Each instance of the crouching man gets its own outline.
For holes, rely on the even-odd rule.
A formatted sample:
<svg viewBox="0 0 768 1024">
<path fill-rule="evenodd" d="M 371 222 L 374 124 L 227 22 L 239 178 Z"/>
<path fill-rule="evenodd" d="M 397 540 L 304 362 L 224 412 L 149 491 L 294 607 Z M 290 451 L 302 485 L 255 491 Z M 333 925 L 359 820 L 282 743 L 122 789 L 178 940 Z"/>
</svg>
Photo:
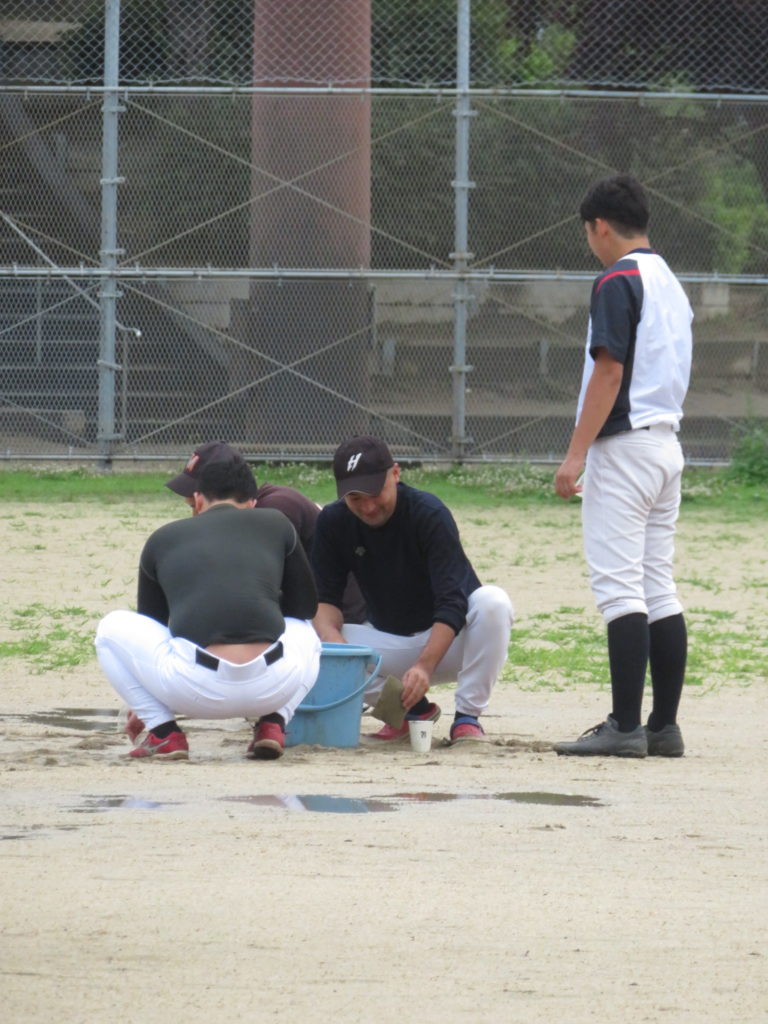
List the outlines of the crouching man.
<svg viewBox="0 0 768 1024">
<path fill-rule="evenodd" d="M 400 482 L 400 469 L 383 440 L 366 435 L 350 438 L 336 449 L 333 464 L 339 500 L 325 507 L 318 518 L 312 556 L 320 600 L 315 625 L 323 641 L 367 645 L 382 655 L 380 673 L 366 690 L 366 700 L 375 701 L 389 674 L 401 678 L 403 686 L 401 701 L 407 716 L 399 728 L 387 724 L 371 737 L 377 741 L 402 741 L 408 735 L 408 720 L 438 720 L 442 709 L 427 697 L 431 684 L 456 680 L 455 715 L 450 728 L 450 742 L 485 741 L 485 733 L 479 721 L 507 657 L 513 614 L 510 598 L 502 588 L 480 582 L 461 544 L 458 528 L 448 508 L 436 496 Z M 349 572 L 356 578 L 368 609 L 369 621 L 363 624 L 348 624 L 343 619 L 342 591 Z"/>
<path fill-rule="evenodd" d="M 188 741 L 174 718 L 179 713 L 193 719 L 257 718 L 247 756 L 253 759 L 274 759 L 283 754 L 286 724 L 318 676 L 321 644 L 310 621 L 318 608 L 313 574 L 293 526 L 280 511 L 255 508 L 256 481 L 246 462 L 212 462 L 200 476 L 193 517 L 164 525 L 149 537 L 140 556 L 137 612 L 112 611 L 99 623 L 95 649 L 103 672 L 131 710 L 128 732 L 134 743 L 146 727 L 146 738 L 128 755 L 135 758 L 188 759 Z"/>
</svg>

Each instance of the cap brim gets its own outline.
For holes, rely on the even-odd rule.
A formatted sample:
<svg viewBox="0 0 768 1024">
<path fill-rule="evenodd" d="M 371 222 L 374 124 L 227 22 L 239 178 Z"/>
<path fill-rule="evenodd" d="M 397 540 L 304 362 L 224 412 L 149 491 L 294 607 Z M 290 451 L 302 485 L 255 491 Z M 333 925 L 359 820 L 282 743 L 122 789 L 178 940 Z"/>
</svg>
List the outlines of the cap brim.
<svg viewBox="0 0 768 1024">
<path fill-rule="evenodd" d="M 188 498 L 193 496 L 196 489 L 196 482 L 193 477 L 183 472 L 165 483 L 164 485 L 177 494 L 183 497 Z"/>
<path fill-rule="evenodd" d="M 337 492 L 339 499 L 350 493 L 362 493 L 372 496 L 376 496 L 381 493 L 385 483 L 388 470 L 374 474 L 350 477 L 337 482 Z"/>
</svg>

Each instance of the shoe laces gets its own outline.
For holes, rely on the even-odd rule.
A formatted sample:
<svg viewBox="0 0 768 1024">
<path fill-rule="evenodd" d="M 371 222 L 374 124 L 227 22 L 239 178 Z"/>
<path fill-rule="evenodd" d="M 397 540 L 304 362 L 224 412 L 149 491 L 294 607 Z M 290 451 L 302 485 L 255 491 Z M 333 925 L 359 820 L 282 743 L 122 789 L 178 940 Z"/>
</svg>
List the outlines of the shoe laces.
<svg viewBox="0 0 768 1024">
<path fill-rule="evenodd" d="M 580 735 L 579 739 L 584 738 L 591 736 L 600 734 L 604 730 L 606 726 L 606 722 L 604 721 L 597 724 L 597 725 L 586 730 Z"/>
</svg>

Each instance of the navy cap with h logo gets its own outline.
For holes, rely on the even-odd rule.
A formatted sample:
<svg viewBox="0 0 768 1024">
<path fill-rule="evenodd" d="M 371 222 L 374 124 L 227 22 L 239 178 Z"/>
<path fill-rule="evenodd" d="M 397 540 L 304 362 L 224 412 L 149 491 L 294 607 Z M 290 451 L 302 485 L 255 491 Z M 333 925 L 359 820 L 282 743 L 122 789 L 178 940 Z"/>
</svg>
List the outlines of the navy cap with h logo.
<svg viewBox="0 0 768 1024">
<path fill-rule="evenodd" d="M 368 435 L 362 435 L 350 438 L 338 447 L 333 457 L 333 468 L 339 499 L 349 493 L 358 492 L 377 496 L 383 488 L 388 470 L 395 464 L 387 444 L 379 439 Z"/>
</svg>

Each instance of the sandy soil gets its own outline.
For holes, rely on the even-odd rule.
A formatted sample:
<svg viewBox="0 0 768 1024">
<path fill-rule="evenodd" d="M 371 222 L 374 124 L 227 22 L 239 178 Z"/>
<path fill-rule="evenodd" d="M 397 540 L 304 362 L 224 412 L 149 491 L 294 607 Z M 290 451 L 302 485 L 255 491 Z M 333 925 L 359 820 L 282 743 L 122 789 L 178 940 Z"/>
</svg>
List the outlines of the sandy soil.
<svg viewBox="0 0 768 1024">
<path fill-rule="evenodd" d="M 271 1020 L 310 1022 L 619 1022 L 758 1022 L 768 1015 L 764 676 L 739 684 L 720 679 L 685 695 L 681 720 L 688 747 L 685 759 L 559 759 L 548 746 L 598 722 L 608 709 L 602 680 L 570 687 L 564 675 L 542 687 L 524 673 L 499 685 L 485 723 L 492 742 L 452 747 L 440 746 L 454 709 L 450 687 L 435 691 L 445 712 L 429 755 L 362 745 L 350 750 L 294 747 L 279 762 L 253 763 L 241 758 L 249 736 L 243 721 L 186 723 L 192 752 L 190 763 L 140 764 L 126 761 L 127 741 L 116 730 L 118 703 L 92 659 L 76 667 L 43 671 L 19 658 L 0 659 L 1 878 L 3 1019 L 13 1024 L 45 1022 Z M 179 512 L 170 502 L 150 507 L 79 505 L 5 505 L 0 520 L 4 594 L 0 641 L 18 639 L 10 612 L 35 606 L 52 623 L 62 608 L 87 632 L 108 609 L 132 604 L 136 557 L 148 531 Z M 581 559 L 576 508 L 556 505 L 542 513 L 508 511 L 459 516 L 462 534 L 483 579 L 508 587 L 522 625 L 567 605 L 575 622 L 596 620 Z M 678 564 L 687 606 L 733 613 L 732 627 L 765 639 L 768 608 L 763 526 L 724 525 L 700 519 L 681 524 Z"/>
</svg>

